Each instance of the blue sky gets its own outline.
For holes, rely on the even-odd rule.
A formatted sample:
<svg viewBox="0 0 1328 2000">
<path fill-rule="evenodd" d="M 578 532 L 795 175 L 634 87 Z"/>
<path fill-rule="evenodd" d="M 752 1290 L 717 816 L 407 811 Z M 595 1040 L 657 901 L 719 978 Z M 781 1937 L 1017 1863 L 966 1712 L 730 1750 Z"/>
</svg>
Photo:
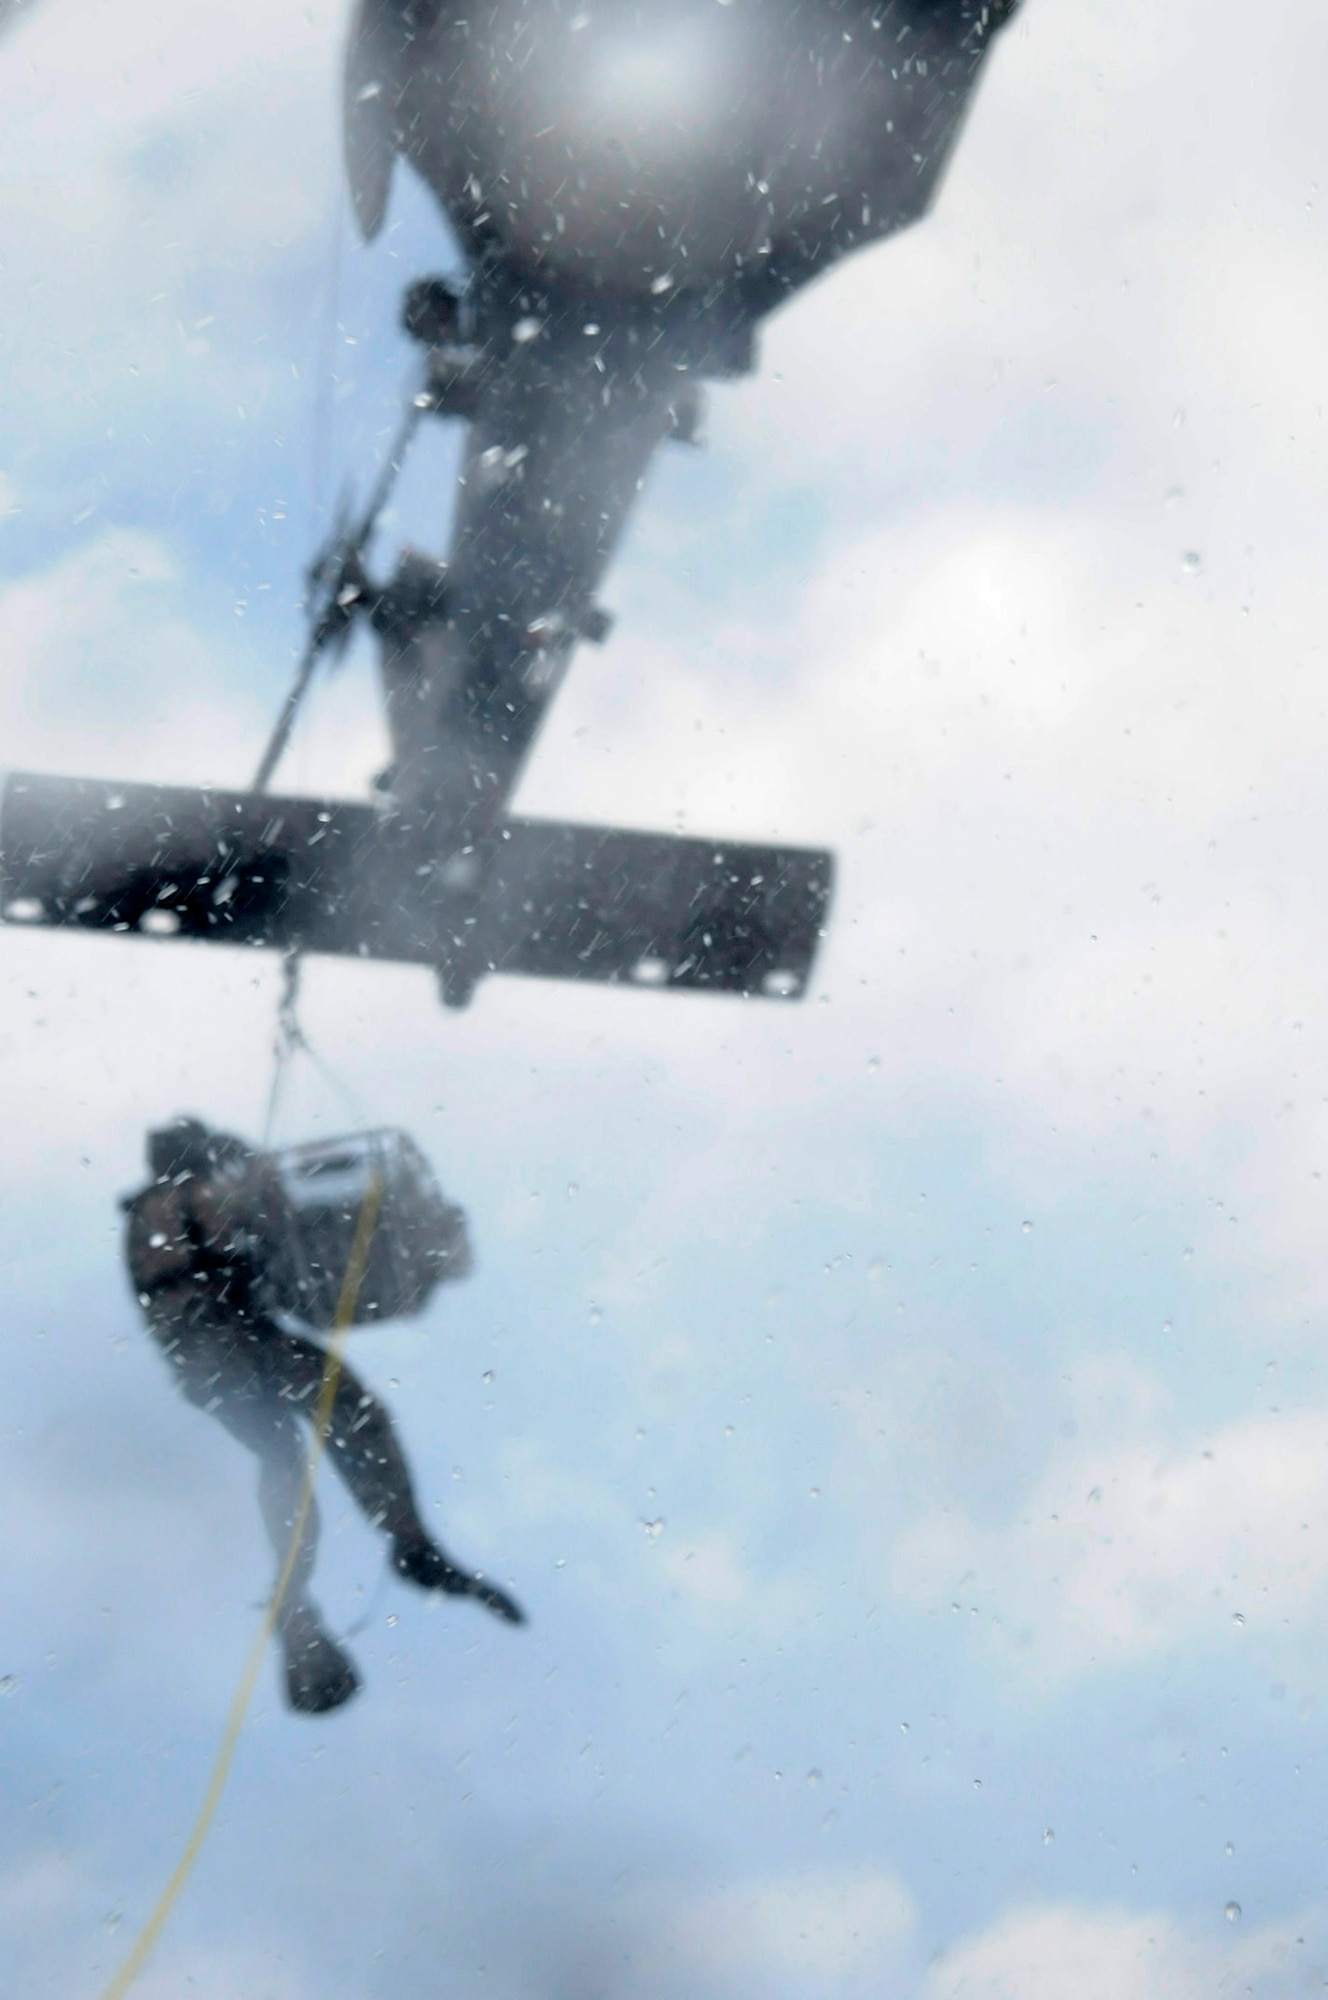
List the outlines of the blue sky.
<svg viewBox="0 0 1328 2000">
<path fill-rule="evenodd" d="M 139 1989 L 147 2000 L 423 2000 L 445 1989 L 508 2000 L 1171 1999 L 1316 1991 L 1328 1975 L 1328 1862 L 1322 1825 L 1328 1599 L 1323 848 L 1323 428 L 1322 19 L 1304 0 L 1245 7 L 1030 0 L 999 48 L 934 217 L 823 283 L 767 329 L 759 377 L 713 395 L 706 453 L 665 453 L 604 595 L 620 619 L 608 647 L 579 658 L 521 791 L 525 810 L 833 845 L 842 887 L 815 994 L 795 1009 L 493 981 L 455 1018 L 416 971 L 312 962 L 305 977 L 308 1028 L 375 1116 L 409 1125 L 473 1217 L 480 1268 L 420 1324 L 356 1337 L 355 1359 L 397 1409 L 429 1504 L 456 1549 L 510 1578 L 533 1615 L 523 1634 L 383 1581 L 374 1542 L 330 1490 L 321 1592 L 366 1673 L 363 1698 L 325 1723 L 290 1718 L 267 1672 L 216 1830 Z M 364 482 L 411 361 L 394 324 L 398 287 L 450 254 L 424 195 L 400 177 L 386 237 L 365 252 L 342 212 L 334 112 L 340 7 L 46 0 L 1 42 L 0 762 L 69 771 L 242 783 L 250 773 L 300 640 L 299 574 L 347 476 Z M 95 1995 L 156 1894 L 191 1818 L 268 1579 L 248 1460 L 171 1391 L 119 1277 L 115 1196 L 135 1182 L 144 1126 L 185 1107 L 253 1131 L 266 1094 L 277 970 L 238 955 L 5 931 L 0 944 L 0 1050 L 8 1121 L 0 1267 L 13 1360 L 0 1452 L 10 1550 L 0 1642 L 5 1771 L 0 1920 L 6 1991 Z M 285 781 L 354 793 L 383 759 L 368 656 L 357 651 L 299 730 Z M 442 545 L 452 445 L 435 435 L 412 464 L 384 541 Z M 304 1074 L 286 1111 L 289 1136 L 336 1128 L 342 1107 Z"/>
</svg>

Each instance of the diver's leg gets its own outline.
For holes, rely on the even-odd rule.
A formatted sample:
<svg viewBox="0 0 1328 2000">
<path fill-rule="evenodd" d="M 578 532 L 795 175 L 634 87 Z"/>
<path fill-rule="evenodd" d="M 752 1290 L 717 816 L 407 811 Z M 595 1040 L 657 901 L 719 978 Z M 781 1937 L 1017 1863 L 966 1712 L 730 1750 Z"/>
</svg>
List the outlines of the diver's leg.
<svg viewBox="0 0 1328 2000">
<path fill-rule="evenodd" d="M 287 1576 L 276 1621 L 284 1652 L 287 1696 L 292 1707 L 300 1712 L 321 1713 L 340 1706 L 356 1692 L 361 1682 L 350 1658 L 324 1628 L 309 1591 L 318 1542 L 319 1516 L 316 1497 L 310 1488 L 310 1471 L 303 1440 L 294 1417 L 287 1409 L 277 1409 L 265 1431 L 254 1425 L 247 1440 L 259 1457 L 259 1505 L 278 1566 L 277 1585 Z"/>
<path fill-rule="evenodd" d="M 299 1426 L 266 1367 L 257 1330 L 247 1325 L 226 1327 L 174 1327 L 164 1345 L 187 1398 L 214 1416 L 259 1459 L 259 1506 L 276 1561 L 278 1585 L 291 1562 L 275 1620 L 284 1651 L 286 1692 L 293 1709 L 317 1714 L 342 1705 L 361 1685 L 351 1660 L 325 1631 L 309 1592 L 318 1539 L 318 1510 L 312 1492 L 304 1506 L 308 1464 Z M 292 1539 L 298 1528 L 299 1538 L 292 1557 Z"/>
<path fill-rule="evenodd" d="M 341 1365 L 333 1398 L 328 1431 L 328 1456 L 370 1523 L 383 1529 L 392 1540 L 392 1564 L 399 1574 L 423 1588 L 472 1597 L 511 1623 L 524 1623 L 523 1615 L 512 1599 L 478 1573 L 462 1570 L 431 1537 L 418 1509 L 409 1467 L 388 1410 L 346 1365 Z M 326 1352 L 311 1341 L 283 1333 L 274 1336 L 282 1345 L 273 1351 L 273 1366 L 281 1371 L 290 1403 L 312 1420 L 327 1364 Z"/>
</svg>

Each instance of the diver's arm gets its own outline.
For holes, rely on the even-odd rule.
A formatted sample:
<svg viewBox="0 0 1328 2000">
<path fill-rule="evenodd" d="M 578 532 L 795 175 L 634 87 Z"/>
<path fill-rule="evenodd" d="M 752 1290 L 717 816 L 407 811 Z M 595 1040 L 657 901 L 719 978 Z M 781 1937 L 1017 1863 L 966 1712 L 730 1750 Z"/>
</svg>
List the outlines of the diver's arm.
<svg viewBox="0 0 1328 2000">
<path fill-rule="evenodd" d="M 126 1202 L 125 1258 L 131 1282 L 141 1302 L 160 1297 L 176 1288 L 189 1286 L 196 1250 L 180 1188 L 171 1183 L 152 1185 Z"/>
</svg>

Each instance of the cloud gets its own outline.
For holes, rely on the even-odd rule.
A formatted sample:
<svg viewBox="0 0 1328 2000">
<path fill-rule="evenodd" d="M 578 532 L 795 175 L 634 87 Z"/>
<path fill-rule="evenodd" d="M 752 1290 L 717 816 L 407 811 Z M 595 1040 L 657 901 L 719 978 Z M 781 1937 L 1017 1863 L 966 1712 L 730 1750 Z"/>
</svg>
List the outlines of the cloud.
<svg viewBox="0 0 1328 2000">
<path fill-rule="evenodd" d="M 1323 1978 L 1322 1922 L 1313 1923 L 1317 1935 L 1308 1937 L 1309 1924 L 1272 1924 L 1246 1937 L 1234 1933 L 1219 1945 L 1163 1912 L 1142 1915 L 1072 1904 L 1054 1904 L 1017 1909 L 981 1934 L 947 1949 L 929 1970 L 923 2000 L 1073 2000 L 1207 2000 L 1227 1992 L 1278 2000 L 1319 1984 Z"/>
<path fill-rule="evenodd" d="M 770 326 L 761 376 L 715 398 L 711 457 L 663 460 L 607 594 L 624 615 L 608 648 L 579 659 L 529 773 L 527 809 L 833 844 L 842 882 L 816 1000 L 789 1011 L 493 982 L 463 1019 L 441 1016 L 424 973 L 311 964 L 305 1020 L 375 1114 L 410 1122 L 481 1216 L 481 1273 L 429 1328 L 374 1336 L 361 1355 L 401 1411 L 429 1498 L 525 1583 L 568 1552 L 520 1654 L 403 1600 L 399 1627 L 364 1637 L 369 1690 L 321 1760 L 275 1712 L 251 1752 L 234 1874 L 201 1872 L 157 1984 L 285 1995 L 308 1943 L 311 1988 L 426 1993 L 467 1965 L 450 1910 L 495 1894 L 477 1965 L 539 1943 L 538 1921 L 513 1893 L 557 1850 L 556 1902 L 591 1931 L 635 1869 L 634 1972 L 606 1971 L 604 1991 L 854 1995 L 908 1990 L 918 1826 L 950 1856 L 958 1931 L 1004 1833 L 862 1777 L 859 1867 L 797 1870 L 802 1821 L 729 1777 L 735 1729 L 864 1769 L 898 1687 L 936 1682 L 935 1628 L 896 1618 L 888 1648 L 842 1643 L 868 1580 L 890 1575 L 906 1608 L 963 1606 L 976 1657 L 944 1695 L 956 1740 L 985 1726 L 993 1646 L 1040 1696 L 1106 1666 L 1313 1642 L 1324 1624 L 1326 1420 L 1318 1400 L 1251 1415 L 1242 1347 L 1321 1343 L 1328 1062 L 1322 1051 L 1322 497 L 1316 380 L 1324 311 L 1316 12 L 1280 4 L 1254 37 L 1242 9 L 1030 4 L 1000 48 L 935 217 L 906 240 L 852 263 Z M 290 490 L 290 423 L 309 420 L 300 344 L 334 173 L 338 5 L 142 8 L 53 0 L 6 42 L 2 321 L 11 387 L 0 649 L 0 753 L 8 761 L 132 776 L 242 778 L 252 767 L 289 663 L 256 627 L 255 549 L 295 596 L 304 547 L 283 549 L 268 506 Z M 137 1173 L 142 1124 L 186 1104 L 253 1130 L 261 1115 L 277 968 L 250 956 L 5 932 L 0 982 L 9 1161 L 0 1248 L 16 1318 L 59 1330 L 22 1348 L 11 1459 L 24 1659 L 59 1653 L 66 1716 L 15 1706 L 25 1769 L 68 1782 L 64 1849 L 106 1849 L 147 1907 L 169 1774 L 202 1769 L 267 1565 L 242 1456 L 137 1358 L 121 1382 L 88 1363 L 87 1340 L 141 1338 L 119 1287 L 111 1196 Z M 1067 1907 L 1016 1911 L 918 1977 L 928 1998 L 1207 1995 L 1295 1939 L 1224 1929 L 1220 1958 L 1175 1918 Z M 1163 1247 L 1196 1247 L 1213 1321 L 1203 1430 L 1188 1360 L 1155 1348 L 1169 1279 L 1148 1270 L 1130 1361 L 1099 1279 L 1128 1255 L 1102 1216 L 1153 1209 Z M 355 790 L 382 757 L 362 680 L 323 687 L 300 780 Z M 945 1288 L 988 1250 L 975 1184 L 1051 1243 L 1057 1218 L 1094 1250 Z M 1118 1766 L 1094 1711 L 1053 1704 L 1030 1719 L 1030 1758 L 1058 1761 L 1066 1727 L 1083 1734 L 1085 1807 Z M 346 1808 L 360 1821 L 353 1889 L 392 1915 L 351 1933 Z M 135 1770 L 134 1814 L 94 1777 L 114 1743 Z M 1076 1377 L 1079 1438 L 1054 1441 L 1061 1371 Z M 497 1967 L 488 1989 L 525 2000 L 545 1976 L 534 1947 L 528 1975 Z M 387 341 L 356 350 L 375 394 L 401 362 Z M 772 1277 L 809 1271 L 767 1345 Z M 242 1902 L 265 1946 L 212 1952 Z M 891 1190 L 917 1183 L 944 1221 L 916 1229 Z M 63 1913 L 65 1931 L 99 1938 L 109 1895 Z M 405 269 L 347 258 L 355 282 L 393 292 Z M 657 1744 L 685 1676 L 696 1724 Z M 813 1509 L 807 1464 L 821 1450 L 834 1469 Z M 736 1631 L 753 1670 L 729 1705 Z M 1301 1808 L 1280 1788 L 1271 1807 L 1296 1839 Z M 277 1827 L 258 1883 L 252 1826 Z M 1192 1893 L 1179 1860 L 1158 1898 Z M 311 1091 L 302 1118 L 345 1115 Z"/>
<path fill-rule="evenodd" d="M 891 1566 L 894 1585 L 911 1604 L 940 1612 L 957 1603 L 969 1630 L 1011 1669 L 1045 1686 L 1093 1670 L 1131 1665 L 1199 1642 L 1215 1650 L 1254 1645 L 1261 1654 L 1322 1631 L 1328 1604 L 1328 1411 L 1301 1409 L 1226 1425 L 1186 1450 L 1157 1419 L 1141 1434 L 1095 1446 L 1058 1449 L 1014 1519 L 1003 1525 L 981 1524 L 958 1510 L 936 1511 L 897 1539 Z"/>
<path fill-rule="evenodd" d="M 981 1937 L 950 1949 L 930 1971 L 924 1991 L 928 2000 L 1054 2000 L 1149 2000 L 1205 2000 L 1212 1993 L 1176 1925 L 1164 1917 L 1139 1918 L 1058 1907 L 1017 1913 Z"/>
<path fill-rule="evenodd" d="M 660 1891 L 624 1904 L 623 1915 L 635 1934 L 627 1987 L 633 1998 L 684 1992 L 731 1996 L 834 1995 L 837 2000 L 877 1993 L 898 1969 L 914 1923 L 911 1900 L 895 1876 L 882 1870 L 821 1868 L 761 1878 L 717 1891 L 681 1892 L 672 1898 Z"/>
<path fill-rule="evenodd" d="M 214 688 L 236 652 L 190 617 L 184 580 L 177 560 L 160 536 L 122 528 L 95 535 L 42 570 L 0 587 L 0 738 L 6 763 L 137 778 L 172 776 L 217 779 L 229 762 L 236 771 L 258 718 L 242 695 L 229 712 L 217 703 Z"/>
</svg>

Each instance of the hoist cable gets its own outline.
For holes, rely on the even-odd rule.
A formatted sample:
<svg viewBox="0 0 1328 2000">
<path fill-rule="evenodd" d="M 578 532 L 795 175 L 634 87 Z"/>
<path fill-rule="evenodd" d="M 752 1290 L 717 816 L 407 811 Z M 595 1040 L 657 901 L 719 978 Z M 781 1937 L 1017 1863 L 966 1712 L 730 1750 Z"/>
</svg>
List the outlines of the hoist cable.
<svg viewBox="0 0 1328 2000">
<path fill-rule="evenodd" d="M 313 1436 L 287 1551 L 259 1630 L 240 1675 L 200 1808 L 178 1861 L 135 1942 L 102 1995 L 102 2000 L 123 2000 L 147 1960 L 195 1864 L 213 1820 L 231 1770 L 248 1708 L 295 1569 L 312 1505 L 316 1473 L 326 1447 L 334 1400 L 342 1369 L 343 1350 L 363 1284 L 382 1197 L 382 1180 L 375 1172 L 365 1191 L 342 1284 L 313 1419 Z"/>
<path fill-rule="evenodd" d="M 363 1103 L 350 1086 L 312 1044 L 300 1020 L 298 1011 L 301 971 L 300 954 L 293 950 L 286 952 L 283 963 L 283 984 L 279 1002 L 272 1075 L 264 1118 L 262 1144 L 266 1148 L 272 1139 L 283 1089 L 293 1057 L 300 1052 L 345 1104 L 355 1125 L 366 1129 L 370 1121 Z"/>
<path fill-rule="evenodd" d="M 269 1145 L 274 1127 L 282 1088 L 289 1064 L 301 1032 L 296 1011 L 300 977 L 300 961 L 298 953 L 291 951 L 284 955 L 282 973 L 283 981 L 274 1040 L 273 1067 L 263 1126 L 262 1143 L 265 1149 Z"/>
</svg>

